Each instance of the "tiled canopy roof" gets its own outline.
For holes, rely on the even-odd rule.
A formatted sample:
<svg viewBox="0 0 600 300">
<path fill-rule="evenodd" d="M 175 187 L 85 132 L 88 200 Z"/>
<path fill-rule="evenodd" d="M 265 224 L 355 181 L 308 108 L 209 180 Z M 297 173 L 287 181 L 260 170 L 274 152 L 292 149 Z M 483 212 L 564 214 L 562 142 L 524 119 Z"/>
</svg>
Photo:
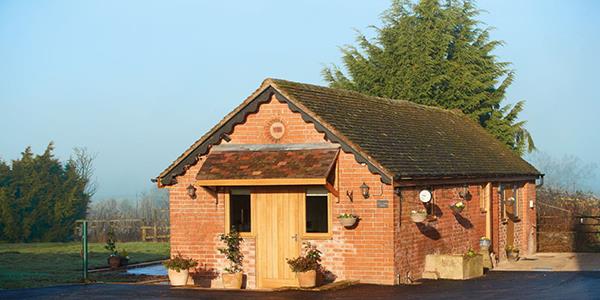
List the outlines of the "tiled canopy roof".
<svg viewBox="0 0 600 300">
<path fill-rule="evenodd" d="M 353 153 L 358 161 L 367 165 L 371 171 L 381 175 L 384 182 L 390 182 L 391 177 L 398 179 L 486 177 L 513 176 L 539 176 L 540 172 L 496 139 L 479 125 L 460 112 L 420 105 L 407 101 L 372 97 L 355 92 L 275 79 L 267 79 L 253 94 L 194 144 L 156 178 L 164 185 L 173 184 L 175 177 L 181 174 L 213 145 L 219 144 L 224 136 L 232 131 L 233 127 L 244 122 L 246 115 L 257 111 L 260 104 L 268 102 L 271 94 L 276 94 L 278 100 L 287 103 L 292 110 L 301 113 L 306 122 L 312 122 L 317 130 L 324 132 L 328 139 L 341 145 L 344 151 Z"/>
<path fill-rule="evenodd" d="M 326 178 L 334 165 L 338 152 L 338 148 L 325 147 L 324 149 L 312 148 L 277 148 L 273 147 L 250 149 L 228 147 L 220 149 L 216 146 L 207 157 L 197 175 L 197 179 L 208 180 L 231 179 L 264 179 L 287 178 Z"/>
</svg>

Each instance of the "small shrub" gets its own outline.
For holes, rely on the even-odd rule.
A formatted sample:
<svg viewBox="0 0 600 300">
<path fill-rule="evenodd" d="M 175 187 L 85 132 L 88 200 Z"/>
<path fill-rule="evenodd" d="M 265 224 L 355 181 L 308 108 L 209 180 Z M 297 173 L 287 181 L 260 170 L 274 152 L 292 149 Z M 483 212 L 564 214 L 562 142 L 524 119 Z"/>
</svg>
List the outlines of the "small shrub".
<svg viewBox="0 0 600 300">
<path fill-rule="evenodd" d="M 114 236 L 114 233 L 111 229 L 108 233 L 106 244 L 104 247 L 107 250 L 112 254 L 109 255 L 113 256 L 117 256 L 118 254 L 116 243 Z"/>
<path fill-rule="evenodd" d="M 458 209 L 462 209 L 465 208 L 465 203 L 461 201 L 456 201 L 458 202 L 453 202 L 450 206 Z"/>
<path fill-rule="evenodd" d="M 320 267 L 321 257 L 322 252 L 313 245 L 309 243 L 305 243 L 303 250 L 304 254 L 296 258 L 286 260 L 292 271 L 298 273 L 304 272 L 312 270 L 316 270 Z"/>
<path fill-rule="evenodd" d="M 344 213 L 339 215 L 338 214 L 338 219 L 347 218 L 356 218 L 358 217 L 350 213 Z"/>
<path fill-rule="evenodd" d="M 471 258 L 476 256 L 477 254 L 473 248 L 471 247 L 469 247 L 469 249 L 467 251 L 464 255 L 465 258 Z"/>
<path fill-rule="evenodd" d="M 417 210 L 413 210 L 411 211 L 411 215 L 427 215 L 428 213 L 426 209 L 419 209 Z"/>
<path fill-rule="evenodd" d="M 179 252 L 177 255 L 168 260 L 163 262 L 163 264 L 166 268 L 174 270 L 178 272 L 182 270 L 187 270 L 195 267 L 199 264 L 194 259 L 190 258 L 184 258 Z"/>
<path fill-rule="evenodd" d="M 225 256 L 229 262 L 229 266 L 223 269 L 226 273 L 237 273 L 243 271 L 243 255 L 240 248 L 240 245 L 243 240 L 235 229 L 232 228 L 228 234 L 220 234 L 220 240 L 225 243 L 226 247 L 217 249 L 220 253 L 225 255 Z"/>
</svg>

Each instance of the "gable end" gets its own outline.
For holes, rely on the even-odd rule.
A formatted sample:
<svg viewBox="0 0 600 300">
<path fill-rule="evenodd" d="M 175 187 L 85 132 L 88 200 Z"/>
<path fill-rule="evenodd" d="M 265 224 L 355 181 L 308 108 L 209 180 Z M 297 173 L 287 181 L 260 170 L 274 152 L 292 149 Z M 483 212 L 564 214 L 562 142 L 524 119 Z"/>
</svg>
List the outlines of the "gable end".
<svg viewBox="0 0 600 300">
<path fill-rule="evenodd" d="M 317 120 L 270 85 L 260 92 L 257 96 L 236 112 L 228 119 L 222 121 L 222 124 L 216 126 L 199 140 L 188 153 L 183 155 L 166 169 L 154 181 L 158 181 L 159 186 L 171 185 L 176 183 L 176 177 L 184 173 L 191 166 L 198 162 L 199 157 L 207 153 L 212 146 L 219 144 L 225 135 L 232 133 L 235 126 L 244 123 L 247 115 L 257 112 L 261 104 L 267 103 L 273 95 L 280 103 L 286 103 L 293 112 L 299 113 L 304 121 L 314 124 L 315 128 L 318 132 L 323 133 L 329 141 L 340 144 L 343 151 L 353 154 L 357 162 L 365 164 L 371 173 L 380 175 L 382 183 L 391 184 L 391 177 L 383 170 L 374 164 L 363 154 L 358 151 L 324 126 Z"/>
</svg>

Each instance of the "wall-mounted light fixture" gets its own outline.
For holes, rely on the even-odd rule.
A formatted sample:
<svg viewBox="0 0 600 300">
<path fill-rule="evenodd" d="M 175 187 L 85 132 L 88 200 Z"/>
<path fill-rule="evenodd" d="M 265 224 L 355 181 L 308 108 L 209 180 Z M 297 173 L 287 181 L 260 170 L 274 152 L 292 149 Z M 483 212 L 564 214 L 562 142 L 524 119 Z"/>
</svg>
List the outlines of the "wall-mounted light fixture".
<svg viewBox="0 0 600 300">
<path fill-rule="evenodd" d="M 196 197 L 196 189 L 191 183 L 187 188 L 187 192 L 189 197 L 193 199 L 197 198 Z"/>
<path fill-rule="evenodd" d="M 469 200 L 471 197 L 470 193 L 468 189 L 468 185 L 466 184 L 465 184 L 462 189 L 463 190 L 459 191 L 459 197 L 466 200 Z"/>
<path fill-rule="evenodd" d="M 364 181 L 360 187 L 360 189 L 362 194 L 365 199 L 369 198 L 370 195 L 369 190 L 370 188 Z"/>
</svg>

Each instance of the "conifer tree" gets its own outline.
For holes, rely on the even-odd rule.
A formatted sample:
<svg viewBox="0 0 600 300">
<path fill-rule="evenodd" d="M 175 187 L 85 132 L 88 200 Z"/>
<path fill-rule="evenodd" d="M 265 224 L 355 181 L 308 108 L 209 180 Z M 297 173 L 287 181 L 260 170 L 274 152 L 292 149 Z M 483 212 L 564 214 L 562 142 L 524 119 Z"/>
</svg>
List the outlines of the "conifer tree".
<svg viewBox="0 0 600 300">
<path fill-rule="evenodd" d="M 30 147 L 26 148 L 20 159 L 14 160 L 10 166 L 0 161 L 0 241 L 21 242 L 44 241 L 66 241 L 72 238 L 75 221 L 85 217 L 91 195 L 88 191 L 88 185 L 91 174 L 80 174 L 76 160 L 69 160 L 65 165 L 53 155 L 54 146 L 51 142 L 42 155 L 34 155 Z"/>
<path fill-rule="evenodd" d="M 342 58 L 345 71 L 334 65 L 323 70 L 324 79 L 333 87 L 352 90 L 371 95 L 388 98 L 407 100 L 422 104 L 452 109 L 459 109 L 520 155 L 535 148 L 531 135 L 524 127 L 526 121 L 518 121 L 518 115 L 522 110 L 525 102 L 521 101 L 512 106 L 502 104 L 507 89 L 514 79 L 514 73 L 509 67 L 509 63 L 498 61 L 493 52 L 502 42 L 489 39 L 489 29 L 483 28 L 476 18 L 479 12 L 470 0 L 422 0 L 416 3 L 406 0 L 393 0 L 391 8 L 382 15 L 383 26 L 376 29 L 377 35 L 373 41 L 360 34 L 357 39 L 358 47 L 348 46 L 342 48 Z"/>
</svg>

